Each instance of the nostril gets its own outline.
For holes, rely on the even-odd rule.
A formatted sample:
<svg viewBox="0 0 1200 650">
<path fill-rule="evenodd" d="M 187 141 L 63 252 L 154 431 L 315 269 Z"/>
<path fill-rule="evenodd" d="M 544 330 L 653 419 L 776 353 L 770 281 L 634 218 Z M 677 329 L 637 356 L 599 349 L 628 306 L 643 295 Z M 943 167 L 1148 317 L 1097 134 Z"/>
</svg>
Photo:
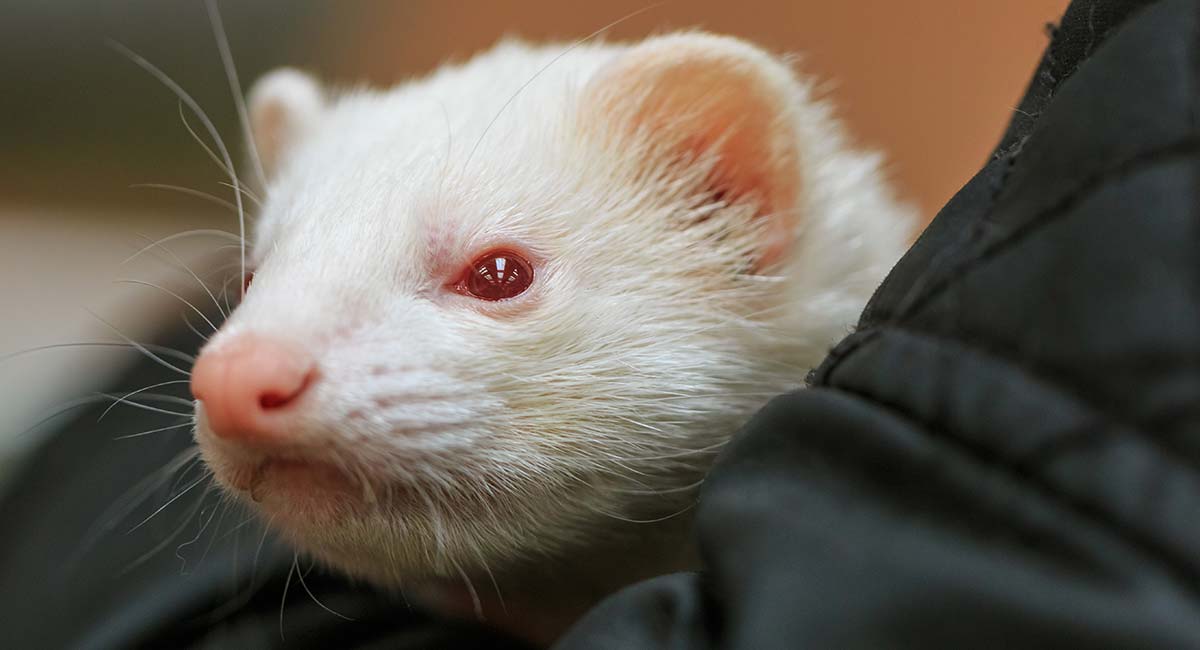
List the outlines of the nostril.
<svg viewBox="0 0 1200 650">
<path fill-rule="evenodd" d="M 312 381 L 313 376 L 313 372 L 306 373 L 294 388 L 289 390 L 275 388 L 264 391 L 259 397 L 259 406 L 263 411 L 275 410 L 285 407 L 294 401 L 304 393 Z"/>
<path fill-rule="evenodd" d="M 259 403 L 261 408 L 265 410 L 272 410 L 284 406 L 293 399 L 289 396 L 281 395 L 273 393 L 269 393 L 260 397 Z"/>
</svg>

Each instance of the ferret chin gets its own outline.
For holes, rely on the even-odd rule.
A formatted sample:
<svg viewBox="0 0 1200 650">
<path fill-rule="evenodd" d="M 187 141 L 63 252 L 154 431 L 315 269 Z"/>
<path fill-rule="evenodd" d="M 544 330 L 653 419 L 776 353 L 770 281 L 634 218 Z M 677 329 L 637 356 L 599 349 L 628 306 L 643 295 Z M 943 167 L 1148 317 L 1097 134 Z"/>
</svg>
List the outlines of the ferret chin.
<svg viewBox="0 0 1200 650">
<path fill-rule="evenodd" d="M 193 371 L 198 443 L 220 484 L 255 507 L 299 549 L 345 572 L 417 593 L 447 611 L 484 614 L 529 638 L 549 638 L 601 596 L 634 580 L 688 566 L 687 519 L 700 482 L 726 439 L 771 396 L 800 387 L 806 372 L 852 327 L 868 297 L 903 250 L 913 219 L 884 182 L 876 155 L 851 150 L 830 110 L 782 60 L 740 40 L 689 31 L 634 43 L 533 46 L 509 40 L 472 59 L 388 90 L 328 91 L 304 73 L 282 69 L 258 81 L 249 98 L 250 122 L 268 185 L 252 248 L 244 300 L 201 352 Z M 493 580 L 511 614 L 499 614 L 479 585 Z"/>
</svg>

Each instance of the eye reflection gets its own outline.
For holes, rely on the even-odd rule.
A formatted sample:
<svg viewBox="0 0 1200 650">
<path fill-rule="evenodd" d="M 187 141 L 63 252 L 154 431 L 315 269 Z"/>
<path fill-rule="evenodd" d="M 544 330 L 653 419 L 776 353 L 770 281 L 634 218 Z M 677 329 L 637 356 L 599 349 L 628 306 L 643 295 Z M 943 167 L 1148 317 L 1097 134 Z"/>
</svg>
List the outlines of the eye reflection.
<svg viewBox="0 0 1200 650">
<path fill-rule="evenodd" d="M 472 296 L 483 300 L 496 301 L 512 298 L 524 292 L 532 284 L 533 270 L 528 261 L 514 252 L 501 250 L 490 252 L 476 259 L 460 284 L 461 290 Z"/>
</svg>

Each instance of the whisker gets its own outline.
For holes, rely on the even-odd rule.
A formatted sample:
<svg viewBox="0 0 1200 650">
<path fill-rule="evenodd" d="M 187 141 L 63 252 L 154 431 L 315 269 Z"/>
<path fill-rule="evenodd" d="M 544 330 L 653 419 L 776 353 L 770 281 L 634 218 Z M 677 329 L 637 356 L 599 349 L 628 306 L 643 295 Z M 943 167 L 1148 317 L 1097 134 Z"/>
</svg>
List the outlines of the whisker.
<svg viewBox="0 0 1200 650">
<path fill-rule="evenodd" d="M 244 196 L 256 205 L 256 207 L 262 207 L 262 199 L 254 192 L 246 187 L 235 188 L 232 183 L 225 181 L 219 181 L 218 184 L 229 189 L 234 189 L 241 192 Z"/>
<path fill-rule="evenodd" d="M 658 490 L 638 490 L 619 488 L 612 488 L 613 491 L 629 494 L 648 495 L 660 495 L 694 490 L 703 484 L 704 478 L 684 486 L 670 488 L 666 488 Z"/>
<path fill-rule="evenodd" d="M 120 337 L 132 346 L 157 363 L 162 366 L 186 376 L 190 376 L 191 373 L 176 366 L 164 360 L 152 352 L 143 345 L 133 340 L 126 336 L 117 328 L 109 322 L 91 310 L 87 310 L 92 316 L 103 323 L 111 329 Z"/>
<path fill-rule="evenodd" d="M 255 522 L 259 517 L 252 515 L 235 525 L 228 531 L 224 534 L 218 539 L 222 540 L 236 533 L 245 527 Z"/>
<path fill-rule="evenodd" d="M 215 332 L 218 328 L 201 310 L 192 303 L 177 293 L 154 283 L 133 279 L 128 279 L 123 278 L 112 281 L 116 284 L 130 284 L 144 286 L 156 289 L 173 297 L 179 300 L 201 317 Z"/>
<path fill-rule="evenodd" d="M 268 520 L 266 526 L 264 526 L 263 533 L 257 546 L 253 558 L 251 572 L 251 582 L 253 583 L 257 576 L 257 567 L 266 541 L 269 534 L 275 517 L 272 515 Z"/>
<path fill-rule="evenodd" d="M 202 340 L 206 342 L 210 339 L 210 335 L 207 335 L 199 331 L 199 330 L 190 320 L 186 312 L 181 312 L 182 319 L 189 330 Z"/>
<path fill-rule="evenodd" d="M 657 518 L 640 520 L 628 518 L 595 508 L 595 512 L 627 523 L 638 524 L 650 524 L 662 522 L 679 516 L 695 507 L 697 502 L 693 502 L 683 508 L 670 514 Z"/>
<path fill-rule="evenodd" d="M 230 173 L 230 178 L 235 188 L 240 188 L 241 184 L 236 174 L 232 158 L 219 133 L 211 120 L 194 99 L 177 83 L 160 69 L 127 47 L 110 39 L 109 44 L 165 86 L 196 115 L 214 141 Z M 238 214 L 239 236 L 243 244 L 241 251 L 241 264 L 244 277 L 245 261 L 245 214 L 240 191 L 235 191 L 234 196 Z"/>
<path fill-rule="evenodd" d="M 63 348 L 84 347 L 116 347 L 130 349 L 137 349 L 137 346 L 127 342 L 71 342 L 43 345 L 29 348 L 4 355 L 0 355 L 0 363 L 31 353 Z M 146 343 L 141 345 L 147 349 L 155 351 L 165 356 L 170 356 L 189 363 L 194 363 L 194 357 L 176 349 L 158 345 Z"/>
<path fill-rule="evenodd" d="M 279 618 L 279 631 L 281 641 L 286 641 L 284 630 L 284 614 L 287 596 L 290 586 L 293 574 L 296 573 L 298 564 L 298 555 L 293 552 L 293 561 L 288 573 L 285 583 L 280 605 Z"/>
<path fill-rule="evenodd" d="M 153 243 L 142 248 L 122 261 L 121 265 L 127 264 L 154 247 L 180 238 L 203 235 L 226 238 L 239 243 L 243 241 L 237 234 L 222 230 L 216 229 L 194 229 L 171 235 L 161 238 Z"/>
<path fill-rule="evenodd" d="M 176 192 L 204 200 L 222 207 L 236 213 L 237 208 L 234 204 L 224 199 L 208 193 L 190 188 L 168 184 L 158 183 L 138 183 L 127 186 L 132 189 L 152 189 Z"/>
<path fill-rule="evenodd" d="M 233 308 L 229 301 L 229 286 L 234 278 L 232 275 L 229 279 L 222 283 L 222 299 L 226 309 L 226 313 L 232 314 Z"/>
<path fill-rule="evenodd" d="M 195 273 L 193 269 L 182 260 L 174 251 L 163 244 L 156 243 L 149 237 L 140 233 L 139 236 L 151 242 L 152 244 L 161 248 L 171 256 L 179 266 L 183 268 L 203 289 L 213 302 L 222 317 L 226 318 L 227 314 L 223 311 L 220 304 L 206 283 Z"/>
<path fill-rule="evenodd" d="M 178 114 L 183 125 L 193 139 L 204 151 L 207 155 L 218 167 L 222 171 L 227 175 L 233 173 L 192 127 L 184 111 L 184 105 L 181 99 L 177 103 Z"/>
<path fill-rule="evenodd" d="M 106 408 L 97 419 L 97 422 L 101 421 L 109 412 L 119 404 L 128 398 L 148 390 L 164 386 L 171 385 L 184 384 L 189 383 L 189 380 L 172 380 L 158 383 L 133 391 L 122 396 Z"/>
<path fill-rule="evenodd" d="M 190 421 L 174 425 L 166 426 L 131 434 L 124 435 L 113 438 L 113 440 L 122 440 L 140 437 L 169 430 L 192 426 L 194 424 Z"/>
<path fill-rule="evenodd" d="M 185 128 L 189 133 L 195 142 L 201 146 L 209 157 L 218 167 L 222 171 L 229 175 L 232 173 L 212 150 L 195 131 L 188 120 L 183 110 L 183 104 L 179 101 L 179 116 Z M 221 185 L 237 191 L 241 191 L 244 196 L 249 199 L 257 205 L 261 207 L 261 201 L 257 194 L 246 187 L 235 188 L 231 183 L 225 182 L 220 182 Z"/>
<path fill-rule="evenodd" d="M 175 530 L 161 540 L 148 550 L 127 564 L 121 571 L 121 575 L 127 574 L 160 552 L 181 535 L 187 529 L 188 525 L 201 510 L 204 503 L 203 495 L 181 519 Z"/>
<path fill-rule="evenodd" d="M 206 6 L 230 90 L 251 158 L 255 166 L 255 171 L 262 186 L 266 187 L 266 177 L 256 145 L 242 92 L 227 36 L 222 23 L 220 14 L 215 0 L 206 0 Z"/>
<path fill-rule="evenodd" d="M 502 611 L 506 617 L 508 614 L 508 610 L 497 580 L 494 574 L 490 568 L 483 553 L 477 549 L 477 556 L 483 569 L 487 575 L 496 594 Z"/>
<path fill-rule="evenodd" d="M 212 521 L 216 514 L 220 504 L 214 504 L 209 511 L 210 513 L 200 526 L 195 536 L 191 539 L 178 545 L 175 552 L 175 557 L 181 561 L 180 572 L 181 575 L 186 575 L 186 558 L 182 557 L 182 549 L 197 542 Z M 203 507 L 200 512 L 203 519 Z"/>
<path fill-rule="evenodd" d="M 216 540 L 220 525 L 230 508 L 230 502 L 220 502 L 214 505 L 213 510 L 207 521 L 201 526 L 194 538 L 178 546 L 175 553 L 176 557 L 182 561 L 181 573 L 186 570 L 186 558 L 182 557 L 182 551 L 184 547 L 189 546 L 196 543 L 205 532 L 215 516 L 216 516 L 216 522 L 213 535 L 211 535 L 207 544 L 199 559 L 196 560 L 196 565 L 202 563 L 210 551 L 215 540 Z M 220 515 L 215 514 L 219 509 Z"/>
<path fill-rule="evenodd" d="M 205 475 L 190 484 L 155 510 L 148 516 L 126 532 L 126 534 L 132 533 L 139 529 L 164 510 L 206 480 L 210 480 L 211 476 Z"/>
<path fill-rule="evenodd" d="M 173 395 L 158 393 L 142 393 L 142 400 L 155 401 L 181 405 L 189 407 L 193 406 L 193 401 L 189 399 L 183 398 Z M 97 394 L 110 399 L 114 399 L 122 403 L 141 408 L 152 408 L 145 404 L 126 399 L 121 399 L 116 395 L 101 392 Z M 191 417 L 192 413 L 175 413 L 171 413 L 180 417 Z"/>
<path fill-rule="evenodd" d="M 135 408 L 165 415 L 181 417 L 191 417 L 191 414 L 182 412 L 168 410 L 128 400 L 123 400 L 117 396 L 104 393 L 100 393 L 100 396 L 109 399 L 115 400 L 115 404 L 124 404 Z"/>
<path fill-rule="evenodd" d="M 297 574 L 300 583 L 305 591 L 312 600 L 315 603 L 321 608 L 331 614 L 347 621 L 355 621 L 355 619 L 334 610 L 327 606 L 317 598 L 307 585 L 304 578 L 304 572 L 298 572 Z"/>
<path fill-rule="evenodd" d="M 64 565 L 69 567 L 77 563 L 90 548 L 105 534 L 111 531 L 156 489 L 162 486 L 176 473 L 186 474 L 186 469 L 199 459 L 199 448 L 191 447 L 182 451 L 156 471 L 152 472 L 121 495 L 96 519 L 84 536 L 76 551 Z"/>
<path fill-rule="evenodd" d="M 484 620 L 482 602 L 472 582 L 469 577 L 457 561 L 452 558 L 448 558 L 465 584 L 472 603 L 474 613 L 477 619 Z"/>
<path fill-rule="evenodd" d="M 59 405 L 46 415 L 40 417 L 31 425 L 16 436 L 22 437 L 31 433 L 46 423 L 74 409 L 84 406 L 94 404 L 104 399 L 102 396 L 96 395 L 83 397 L 68 401 Z"/>
</svg>

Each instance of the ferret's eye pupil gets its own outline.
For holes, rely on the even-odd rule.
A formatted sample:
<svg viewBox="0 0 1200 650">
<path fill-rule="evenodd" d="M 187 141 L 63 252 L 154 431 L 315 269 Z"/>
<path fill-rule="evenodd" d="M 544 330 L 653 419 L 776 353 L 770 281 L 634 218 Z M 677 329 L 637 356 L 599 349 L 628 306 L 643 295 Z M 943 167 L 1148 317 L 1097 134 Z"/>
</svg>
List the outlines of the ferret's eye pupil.
<svg viewBox="0 0 1200 650">
<path fill-rule="evenodd" d="M 476 298 L 491 301 L 497 301 L 512 298 L 526 291 L 533 281 L 533 269 L 529 262 L 522 257 L 510 251 L 493 251 L 478 257 L 467 270 L 460 285 L 462 291 Z"/>
<path fill-rule="evenodd" d="M 254 271 L 247 271 L 243 277 L 242 293 L 245 294 L 249 289 L 252 283 L 254 276 Z"/>
</svg>

